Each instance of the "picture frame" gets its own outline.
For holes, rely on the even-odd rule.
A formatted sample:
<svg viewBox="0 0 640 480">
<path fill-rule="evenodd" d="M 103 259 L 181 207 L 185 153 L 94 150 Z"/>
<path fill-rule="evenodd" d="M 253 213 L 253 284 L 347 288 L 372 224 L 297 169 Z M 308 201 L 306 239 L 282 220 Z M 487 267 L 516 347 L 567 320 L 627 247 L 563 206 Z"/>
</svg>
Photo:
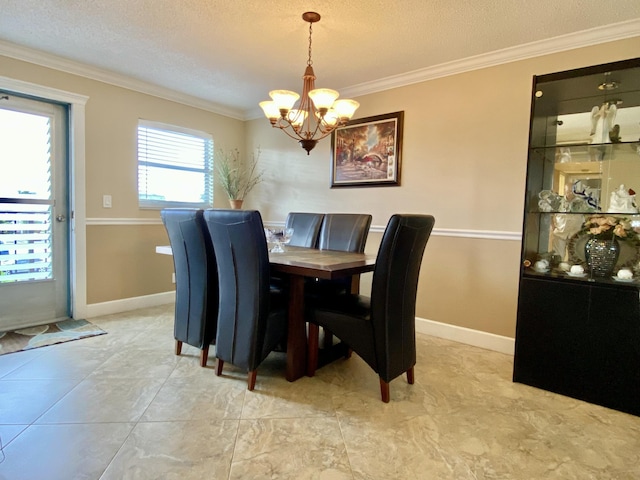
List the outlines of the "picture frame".
<svg viewBox="0 0 640 480">
<path fill-rule="evenodd" d="M 331 141 L 332 160 L 331 165 L 331 188 L 348 187 L 363 187 L 400 186 L 400 180 L 404 110 L 350 121 L 345 125 L 337 128 L 332 132 Z"/>
</svg>

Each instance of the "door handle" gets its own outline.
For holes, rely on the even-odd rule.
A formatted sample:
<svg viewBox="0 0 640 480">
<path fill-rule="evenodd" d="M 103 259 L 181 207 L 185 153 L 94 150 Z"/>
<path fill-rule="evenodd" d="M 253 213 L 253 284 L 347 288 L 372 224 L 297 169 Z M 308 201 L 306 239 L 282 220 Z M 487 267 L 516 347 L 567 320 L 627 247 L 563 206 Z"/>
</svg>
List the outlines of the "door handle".
<svg viewBox="0 0 640 480">
<path fill-rule="evenodd" d="M 63 215 L 57 215 L 56 218 L 57 221 L 60 222 L 64 222 L 66 219 L 67 218 Z"/>
</svg>

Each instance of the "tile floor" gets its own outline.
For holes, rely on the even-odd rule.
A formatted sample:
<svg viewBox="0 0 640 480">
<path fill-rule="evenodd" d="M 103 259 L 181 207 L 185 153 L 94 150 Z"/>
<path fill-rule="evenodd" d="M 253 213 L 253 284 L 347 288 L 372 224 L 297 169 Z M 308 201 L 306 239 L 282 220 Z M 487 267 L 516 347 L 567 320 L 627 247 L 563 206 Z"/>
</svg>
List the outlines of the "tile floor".
<svg viewBox="0 0 640 480">
<path fill-rule="evenodd" d="M 91 319 L 109 334 L 0 357 L 0 480 L 155 479 L 527 479 L 640 479 L 640 418 L 511 382 L 512 360 L 509 356 L 419 334 L 415 385 L 409 386 L 403 377 L 391 383 L 391 404 L 379 401 L 378 378 L 356 355 L 319 370 L 316 376 L 290 383 L 283 379 L 284 355 L 272 354 L 259 370 L 255 392 L 247 392 L 245 374 L 225 365 L 224 377 L 215 377 L 212 356 L 206 369 L 198 366 L 197 350 L 188 347 L 179 358 L 173 354 L 172 305 Z"/>
</svg>

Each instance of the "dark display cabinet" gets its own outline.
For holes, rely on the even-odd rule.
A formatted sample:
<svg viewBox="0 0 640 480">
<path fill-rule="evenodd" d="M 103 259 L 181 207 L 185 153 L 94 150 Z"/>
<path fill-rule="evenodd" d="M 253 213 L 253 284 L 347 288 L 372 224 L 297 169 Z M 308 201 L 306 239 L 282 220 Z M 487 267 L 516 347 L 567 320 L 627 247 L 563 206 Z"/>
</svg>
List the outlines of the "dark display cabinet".
<svg viewBox="0 0 640 480">
<path fill-rule="evenodd" d="M 515 352 L 513 380 L 640 416 L 640 58 L 534 77 L 533 86 Z"/>
</svg>

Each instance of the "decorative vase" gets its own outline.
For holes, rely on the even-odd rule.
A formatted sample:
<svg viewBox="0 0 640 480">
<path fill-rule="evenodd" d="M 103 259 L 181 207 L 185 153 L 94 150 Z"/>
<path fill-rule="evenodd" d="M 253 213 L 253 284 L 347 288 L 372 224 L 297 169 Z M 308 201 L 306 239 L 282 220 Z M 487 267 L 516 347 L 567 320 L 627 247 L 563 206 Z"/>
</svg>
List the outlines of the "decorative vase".
<svg viewBox="0 0 640 480">
<path fill-rule="evenodd" d="M 620 249 L 619 244 L 615 238 L 605 239 L 594 237 L 588 240 L 585 245 L 585 258 L 588 265 L 593 276 L 605 277 L 612 274 L 618 259 Z"/>
<path fill-rule="evenodd" d="M 232 209 L 242 209 L 243 200 L 234 199 L 230 199 L 229 201 Z"/>
</svg>

